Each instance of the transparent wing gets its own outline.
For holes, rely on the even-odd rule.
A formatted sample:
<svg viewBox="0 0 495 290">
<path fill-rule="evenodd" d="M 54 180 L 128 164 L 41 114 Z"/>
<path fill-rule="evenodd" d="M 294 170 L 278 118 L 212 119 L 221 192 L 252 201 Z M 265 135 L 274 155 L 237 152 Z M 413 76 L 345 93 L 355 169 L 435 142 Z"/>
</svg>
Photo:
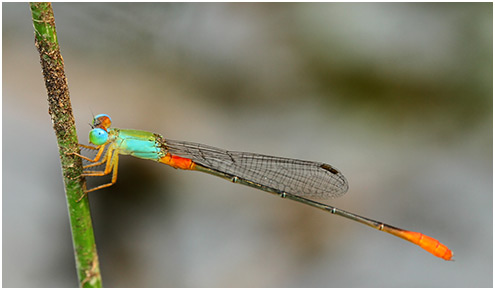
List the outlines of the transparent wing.
<svg viewBox="0 0 495 290">
<path fill-rule="evenodd" d="M 194 162 L 209 169 L 242 179 L 263 187 L 267 187 L 276 191 L 290 193 L 296 195 L 321 199 L 338 197 L 343 195 L 348 189 L 348 182 L 339 170 L 325 163 L 270 156 L 260 154 L 243 152 L 229 151 L 201 144 L 183 141 L 165 140 L 163 146 L 171 154 L 190 159 Z"/>
</svg>

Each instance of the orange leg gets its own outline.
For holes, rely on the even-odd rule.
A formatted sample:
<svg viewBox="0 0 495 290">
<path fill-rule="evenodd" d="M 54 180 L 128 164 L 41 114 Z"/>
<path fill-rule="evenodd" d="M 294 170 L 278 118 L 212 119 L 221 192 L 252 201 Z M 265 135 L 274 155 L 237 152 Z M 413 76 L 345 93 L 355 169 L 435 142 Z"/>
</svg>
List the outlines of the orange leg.
<svg viewBox="0 0 495 290">
<path fill-rule="evenodd" d="M 93 150 L 99 150 L 97 154 L 94 159 L 91 159 L 78 153 L 70 153 L 70 154 L 78 156 L 84 159 L 93 163 L 94 163 L 100 160 L 102 154 L 103 154 L 105 147 L 105 145 L 101 145 L 96 147 L 80 144 L 78 145 L 81 146 L 81 147 Z M 82 167 L 85 168 L 99 165 L 105 162 L 102 162 L 98 164 L 92 164 Z"/>
<path fill-rule="evenodd" d="M 118 152 L 110 147 L 109 150 L 100 164 L 107 163 L 104 171 L 85 171 L 82 176 L 104 176 L 110 174 L 112 171 L 112 177 L 111 182 L 107 183 L 85 191 L 87 193 L 108 187 L 116 183 L 118 171 Z"/>
</svg>

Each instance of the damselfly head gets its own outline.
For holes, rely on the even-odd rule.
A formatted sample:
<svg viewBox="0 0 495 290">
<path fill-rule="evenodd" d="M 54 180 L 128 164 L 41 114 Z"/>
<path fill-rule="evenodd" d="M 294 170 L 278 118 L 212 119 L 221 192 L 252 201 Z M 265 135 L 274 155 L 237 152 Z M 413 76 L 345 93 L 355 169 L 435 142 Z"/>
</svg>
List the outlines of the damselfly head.
<svg viewBox="0 0 495 290">
<path fill-rule="evenodd" d="M 110 116 L 106 114 L 97 114 L 93 119 L 92 127 L 95 128 L 100 128 L 105 130 L 106 132 L 111 125 L 111 121 L 112 123 Z"/>
</svg>

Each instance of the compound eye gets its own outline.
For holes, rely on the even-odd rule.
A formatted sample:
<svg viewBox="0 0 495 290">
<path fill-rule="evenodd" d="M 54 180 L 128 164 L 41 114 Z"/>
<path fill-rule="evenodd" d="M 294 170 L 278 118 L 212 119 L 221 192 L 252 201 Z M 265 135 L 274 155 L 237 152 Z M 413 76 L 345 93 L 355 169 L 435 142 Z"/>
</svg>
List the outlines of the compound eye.
<svg viewBox="0 0 495 290">
<path fill-rule="evenodd" d="M 94 128 L 96 129 L 91 130 L 89 135 L 89 139 L 90 143 L 91 143 L 98 146 L 106 143 L 108 139 L 108 134 L 104 129 L 98 128 Z"/>
<path fill-rule="evenodd" d="M 96 116 L 95 116 L 92 123 L 93 127 L 107 129 L 111 126 L 111 121 L 112 123 L 110 116 L 106 114 L 100 114 Z"/>
</svg>

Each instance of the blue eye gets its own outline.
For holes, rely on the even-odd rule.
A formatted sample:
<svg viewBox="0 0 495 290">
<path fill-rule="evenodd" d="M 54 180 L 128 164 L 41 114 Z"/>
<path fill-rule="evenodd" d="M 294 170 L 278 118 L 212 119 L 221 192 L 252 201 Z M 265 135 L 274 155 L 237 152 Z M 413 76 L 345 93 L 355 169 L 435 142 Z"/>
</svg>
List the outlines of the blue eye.
<svg viewBox="0 0 495 290">
<path fill-rule="evenodd" d="M 89 135 L 89 139 L 91 143 L 98 146 L 98 145 L 102 145 L 106 143 L 108 139 L 108 133 L 104 130 L 100 128 L 96 128 L 92 130 L 91 130 Z"/>
</svg>

